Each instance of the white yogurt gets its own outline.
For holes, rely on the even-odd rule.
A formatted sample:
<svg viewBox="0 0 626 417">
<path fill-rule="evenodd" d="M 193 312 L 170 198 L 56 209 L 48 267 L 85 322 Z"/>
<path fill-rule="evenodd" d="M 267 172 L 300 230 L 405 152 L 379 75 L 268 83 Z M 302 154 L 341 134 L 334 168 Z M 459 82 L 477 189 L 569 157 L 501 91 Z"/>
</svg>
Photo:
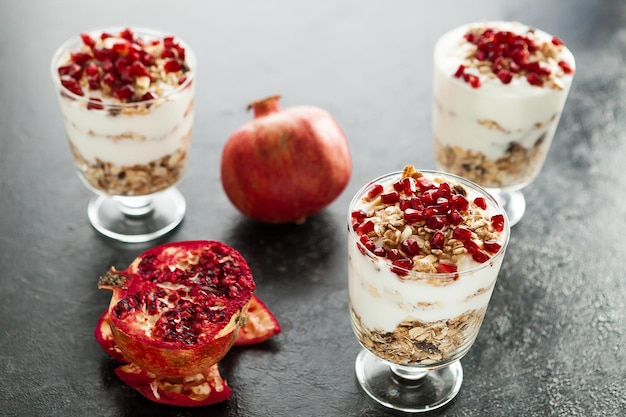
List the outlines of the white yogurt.
<svg viewBox="0 0 626 417">
<path fill-rule="evenodd" d="M 120 166 L 128 166 L 146 164 L 160 159 L 165 156 L 173 154 L 178 150 L 187 146 L 184 140 L 190 133 L 193 121 L 193 85 L 183 90 L 165 98 L 163 102 L 155 106 L 145 113 L 112 115 L 107 110 L 87 109 L 85 103 L 59 95 L 60 106 L 68 138 L 82 157 L 90 163 L 95 163 L 96 159 Z"/>
<path fill-rule="evenodd" d="M 455 318 L 468 311 L 486 308 L 490 299 L 502 262 L 508 238 L 508 228 L 501 233 L 499 242 L 503 248 L 484 264 L 477 263 L 467 254 L 457 265 L 459 278 L 442 285 L 435 285 L 427 279 L 413 279 L 409 276 L 402 277 L 391 271 L 390 262 L 386 259 L 377 257 L 370 253 L 364 254 L 357 247 L 358 237 L 350 225 L 348 244 L 348 261 L 349 294 L 351 307 L 360 318 L 362 325 L 371 330 L 386 332 L 392 332 L 401 322 L 418 320 L 426 323 Z M 367 213 L 371 204 L 355 197 L 351 211 L 362 209 Z M 487 199 L 489 205 L 487 212 L 488 216 L 502 212 L 494 208 L 492 200 Z M 465 185 L 470 200 L 482 195 Z M 384 184 L 386 190 L 391 190 L 393 181 L 399 177 L 395 177 Z M 421 274 L 435 280 L 437 274 Z M 415 277 L 421 275 L 414 272 Z"/>
<path fill-rule="evenodd" d="M 521 35 L 527 35 L 528 26 L 515 22 L 486 22 L 463 25 L 443 35 L 435 45 L 434 52 L 433 107 L 432 124 L 434 139 L 443 146 L 456 146 L 482 153 L 492 160 L 503 156 L 512 141 L 530 149 L 543 134 L 546 152 L 556 130 L 573 78 L 573 74 L 564 74 L 557 63 L 563 60 L 575 69 L 574 57 L 567 47 L 563 47 L 557 57 L 546 60 L 543 64 L 551 69 L 562 89 L 533 86 L 528 83 L 525 77 L 513 77 L 511 83 L 505 84 L 492 74 L 480 73 L 477 68 L 467 68 L 466 72 L 478 76 L 481 84 L 479 88 L 473 88 L 465 81 L 454 76 L 459 66 L 465 63 L 468 52 L 474 45 L 465 40 L 464 36 L 470 28 L 483 27 L 509 31 Z M 534 37 L 536 43 L 551 42 L 553 36 L 535 28 Z"/>
</svg>

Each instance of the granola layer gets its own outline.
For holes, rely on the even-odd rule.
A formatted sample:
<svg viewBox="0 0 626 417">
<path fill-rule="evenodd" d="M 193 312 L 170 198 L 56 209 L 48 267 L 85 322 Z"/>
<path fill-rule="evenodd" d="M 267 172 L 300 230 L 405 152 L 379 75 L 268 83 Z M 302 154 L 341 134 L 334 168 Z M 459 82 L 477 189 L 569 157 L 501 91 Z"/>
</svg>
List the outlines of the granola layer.
<svg viewBox="0 0 626 417">
<path fill-rule="evenodd" d="M 430 322 L 425 322 L 418 320 L 406 320 L 398 324 L 394 331 L 390 332 L 374 329 L 369 329 L 363 325 L 360 316 L 351 308 L 351 316 L 353 328 L 361 344 L 378 357 L 396 364 L 429 365 L 439 364 L 460 357 L 470 347 L 478 332 L 486 312 L 486 308 L 470 310 L 458 316 L 449 319 Z"/>
</svg>

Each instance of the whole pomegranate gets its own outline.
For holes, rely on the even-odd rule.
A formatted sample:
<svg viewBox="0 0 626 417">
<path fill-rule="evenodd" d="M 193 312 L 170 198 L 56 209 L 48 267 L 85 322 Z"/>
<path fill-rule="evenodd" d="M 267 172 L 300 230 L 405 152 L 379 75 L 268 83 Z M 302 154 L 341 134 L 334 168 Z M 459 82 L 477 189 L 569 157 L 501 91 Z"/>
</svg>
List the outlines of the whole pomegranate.
<svg viewBox="0 0 626 417">
<path fill-rule="evenodd" d="M 145 371 L 161 377 L 185 377 L 206 369 L 218 362 L 228 351 L 236 339 L 239 328 L 245 323 L 245 310 L 255 287 L 251 272 L 244 258 L 232 248 L 222 243 L 213 241 L 188 241 L 162 245 L 151 249 L 138 256 L 125 271 L 120 271 L 112 268 L 99 280 L 99 287 L 112 290 L 113 294 L 108 311 L 109 324 L 113 338 L 123 357 Z"/>
<path fill-rule="evenodd" d="M 351 175 L 352 165 L 348 143 L 343 132 L 332 116 L 325 110 L 310 106 L 299 106 L 281 110 L 279 106 L 280 96 L 273 96 L 250 104 L 248 108 L 254 110 L 254 119 L 244 124 L 231 135 L 224 146 L 221 161 L 221 178 L 223 187 L 228 197 L 235 207 L 251 219 L 267 223 L 301 223 L 308 217 L 322 210 L 338 197 L 348 184 Z"/>
<path fill-rule="evenodd" d="M 217 361 L 224 356 L 232 345 L 247 345 L 264 341 L 281 332 L 279 323 L 264 303 L 251 293 L 255 285 L 246 262 L 238 252 L 224 244 L 212 241 L 189 241 L 158 246 L 143 253 L 123 272 L 112 268 L 99 280 L 99 287 L 114 290 L 109 308 L 101 315 L 94 332 L 97 341 L 110 356 L 122 364 L 115 371 L 119 378 L 151 401 L 181 406 L 203 406 L 221 402 L 229 398 L 232 391 L 220 374 Z"/>
</svg>

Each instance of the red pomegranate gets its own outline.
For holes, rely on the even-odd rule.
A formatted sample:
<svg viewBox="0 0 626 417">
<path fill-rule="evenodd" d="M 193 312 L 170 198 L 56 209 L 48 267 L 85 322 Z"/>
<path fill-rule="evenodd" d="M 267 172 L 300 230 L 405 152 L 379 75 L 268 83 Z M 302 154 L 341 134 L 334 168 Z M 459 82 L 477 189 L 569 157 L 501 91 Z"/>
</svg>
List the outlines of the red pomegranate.
<svg viewBox="0 0 626 417">
<path fill-rule="evenodd" d="M 282 331 L 277 320 L 264 303 L 253 294 L 254 284 L 250 270 L 240 254 L 223 243 L 211 241 L 189 241 L 158 246 L 143 253 L 124 271 L 110 270 L 99 282 L 100 288 L 112 289 L 114 293 L 109 307 L 101 316 L 95 328 L 95 338 L 108 355 L 123 364 L 115 370 L 119 378 L 151 401 L 182 406 L 202 406 L 221 402 L 230 397 L 232 391 L 220 374 L 217 363 L 228 351 L 232 344 L 246 345 L 267 340 Z"/>
<path fill-rule="evenodd" d="M 221 161 L 221 178 L 223 187 L 228 197 L 235 207 L 251 219 L 267 223 L 301 223 L 308 217 L 322 210 L 338 197 L 348 184 L 351 175 L 352 165 L 348 142 L 343 132 L 332 116 L 325 110 L 311 106 L 299 106 L 280 110 L 279 104 L 280 96 L 273 96 L 248 105 L 254 112 L 254 119 L 244 124 L 231 135 L 224 146 Z"/>
</svg>

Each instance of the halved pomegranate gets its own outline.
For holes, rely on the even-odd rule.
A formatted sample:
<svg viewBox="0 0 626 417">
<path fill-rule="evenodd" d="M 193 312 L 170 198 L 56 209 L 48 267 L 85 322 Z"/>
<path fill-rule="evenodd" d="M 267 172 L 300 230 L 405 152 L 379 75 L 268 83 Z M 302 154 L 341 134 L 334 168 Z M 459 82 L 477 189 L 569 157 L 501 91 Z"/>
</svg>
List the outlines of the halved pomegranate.
<svg viewBox="0 0 626 417">
<path fill-rule="evenodd" d="M 232 391 L 220 374 L 217 361 L 226 354 L 233 342 L 239 345 L 247 345 L 267 340 L 281 331 L 280 325 L 264 303 L 252 294 L 254 282 L 246 262 L 238 252 L 222 243 L 210 241 L 191 241 L 158 246 L 141 254 L 125 271 L 110 270 L 99 282 L 100 288 L 112 289 L 114 294 L 109 307 L 99 318 L 95 331 L 96 340 L 111 357 L 123 364 L 114 371 L 121 380 L 151 401 L 180 406 L 203 406 L 221 402 L 230 397 Z M 192 317 L 199 326 L 188 325 Z"/>
<path fill-rule="evenodd" d="M 138 256 L 125 271 L 121 271 L 111 268 L 99 281 L 99 288 L 110 289 L 113 293 L 108 312 L 108 321 L 113 338 L 121 355 L 147 373 L 166 378 L 188 377 L 203 372 L 216 363 L 228 352 L 245 320 L 245 310 L 255 287 L 251 272 L 244 258 L 234 249 L 220 242 L 210 241 L 188 241 L 162 245 L 151 249 Z"/>
<path fill-rule="evenodd" d="M 273 314 L 261 300 L 257 296 L 253 295 L 248 305 L 247 312 L 247 317 L 245 325 L 241 327 L 235 340 L 234 345 L 238 346 L 243 345 L 249 345 L 263 342 L 280 333 L 281 327 Z"/>
</svg>

